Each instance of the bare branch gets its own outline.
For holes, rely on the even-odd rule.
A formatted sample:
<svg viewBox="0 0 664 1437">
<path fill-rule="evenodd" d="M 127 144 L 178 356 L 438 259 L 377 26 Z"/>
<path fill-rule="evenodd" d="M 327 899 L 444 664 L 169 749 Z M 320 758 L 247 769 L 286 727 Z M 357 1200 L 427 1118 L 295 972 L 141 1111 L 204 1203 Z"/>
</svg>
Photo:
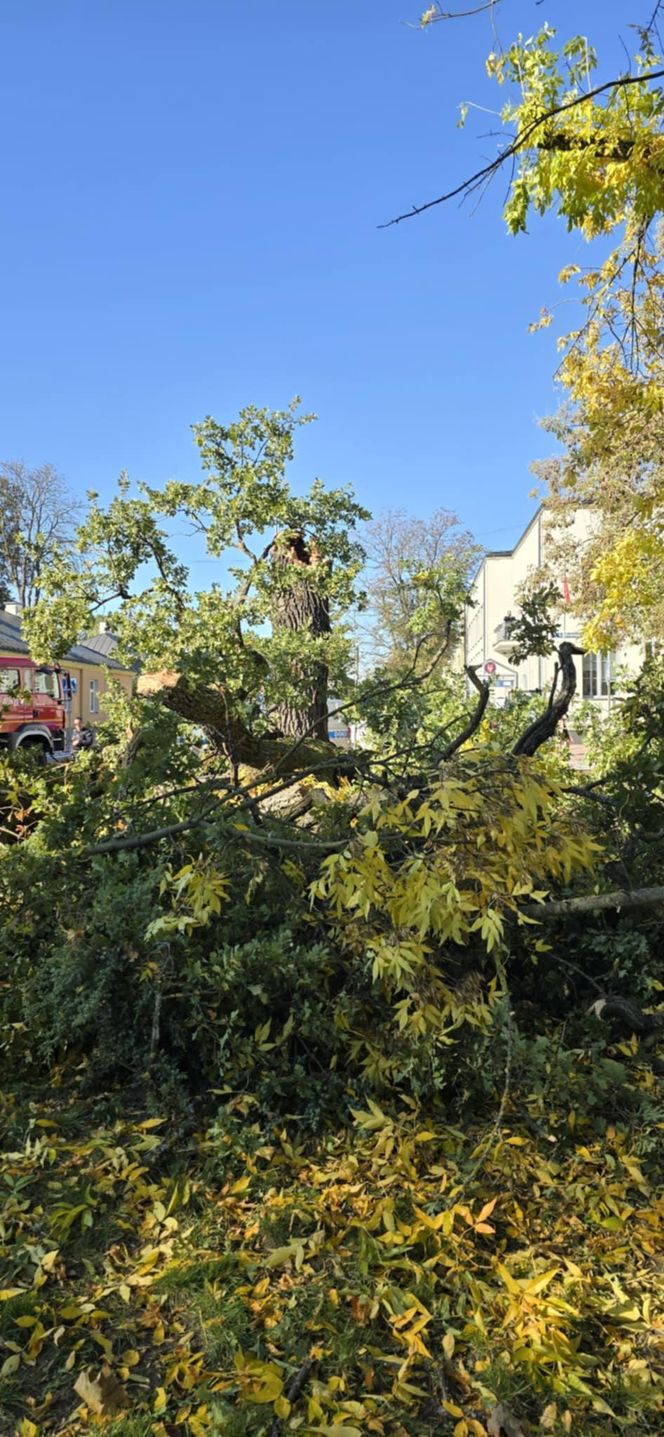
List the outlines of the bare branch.
<svg viewBox="0 0 664 1437">
<path fill-rule="evenodd" d="M 420 27 L 425 28 L 432 24 L 444 21 L 473 17 L 480 14 L 494 11 L 501 0 L 485 0 L 485 2 L 471 9 L 458 11 L 445 11 L 436 6 L 436 13 L 424 12 L 427 16 L 425 26 L 420 22 Z"/>
</svg>

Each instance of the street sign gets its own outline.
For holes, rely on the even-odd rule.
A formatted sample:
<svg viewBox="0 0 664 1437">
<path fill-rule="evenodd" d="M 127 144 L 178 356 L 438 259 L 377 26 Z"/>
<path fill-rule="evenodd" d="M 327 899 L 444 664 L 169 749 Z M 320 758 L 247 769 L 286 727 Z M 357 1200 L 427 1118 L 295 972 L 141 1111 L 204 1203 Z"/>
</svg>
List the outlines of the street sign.
<svg viewBox="0 0 664 1437">
<path fill-rule="evenodd" d="M 496 673 L 497 666 L 495 661 L 489 659 L 484 665 L 484 670 L 486 674 L 492 675 Z"/>
</svg>

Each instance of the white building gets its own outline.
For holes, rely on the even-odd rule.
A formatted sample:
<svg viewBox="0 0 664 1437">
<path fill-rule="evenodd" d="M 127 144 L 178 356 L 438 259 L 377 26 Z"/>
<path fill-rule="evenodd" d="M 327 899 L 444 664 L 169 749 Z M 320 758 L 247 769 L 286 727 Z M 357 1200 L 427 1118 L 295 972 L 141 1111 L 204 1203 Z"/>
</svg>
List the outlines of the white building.
<svg viewBox="0 0 664 1437">
<path fill-rule="evenodd" d="M 464 664 L 476 666 L 482 678 L 492 678 L 492 701 L 501 706 L 514 688 L 527 692 L 548 691 L 553 679 L 556 656 L 530 657 L 517 666 L 511 662 L 513 649 L 509 639 L 509 618 L 519 615 L 518 591 L 531 574 L 542 567 L 550 556 L 551 524 L 546 507 L 542 504 L 512 550 L 490 552 L 484 557 L 473 584 L 465 614 L 464 639 Z M 610 654 L 587 653 L 578 660 L 578 697 L 593 702 L 607 712 L 620 689 L 620 673 L 637 671 L 643 659 L 643 646 L 630 645 Z M 581 623 L 565 600 L 567 589 L 566 574 L 560 573 L 561 604 L 559 639 L 580 643 Z M 571 532 L 575 543 L 582 546 L 591 533 L 592 511 L 580 509 L 575 515 Z"/>
</svg>

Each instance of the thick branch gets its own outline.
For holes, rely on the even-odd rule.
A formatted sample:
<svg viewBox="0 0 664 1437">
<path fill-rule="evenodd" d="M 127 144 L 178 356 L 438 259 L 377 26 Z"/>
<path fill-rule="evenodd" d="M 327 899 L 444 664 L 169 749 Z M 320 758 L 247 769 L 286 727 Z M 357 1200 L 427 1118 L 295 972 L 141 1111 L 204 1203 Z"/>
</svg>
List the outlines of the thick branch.
<svg viewBox="0 0 664 1437">
<path fill-rule="evenodd" d="M 203 728 L 217 749 L 225 753 L 233 764 L 259 770 L 277 769 L 284 774 L 317 762 L 336 751 L 327 740 L 311 738 L 295 743 L 292 739 L 253 734 L 235 708 L 236 699 L 221 686 L 191 685 L 177 672 L 162 671 L 140 676 L 136 686 L 139 697 L 156 699 L 173 712 Z"/>
<path fill-rule="evenodd" d="M 525 906 L 522 911 L 525 916 L 547 921 L 563 916 L 605 911 L 615 909 L 630 909 L 664 904 L 664 885 L 644 888 L 625 890 L 616 890 L 611 892 L 585 895 L 574 898 L 548 901 L 542 904 L 533 904 Z"/>
<path fill-rule="evenodd" d="M 569 642 L 563 642 L 558 649 L 559 664 L 546 711 L 535 719 L 520 736 L 511 751 L 515 756 L 522 755 L 531 757 L 544 743 L 554 735 L 557 725 L 566 714 L 576 691 L 576 670 L 573 659 L 573 655 L 581 655 L 584 651 Z M 561 685 L 556 697 L 557 679 L 561 675 Z"/>
</svg>

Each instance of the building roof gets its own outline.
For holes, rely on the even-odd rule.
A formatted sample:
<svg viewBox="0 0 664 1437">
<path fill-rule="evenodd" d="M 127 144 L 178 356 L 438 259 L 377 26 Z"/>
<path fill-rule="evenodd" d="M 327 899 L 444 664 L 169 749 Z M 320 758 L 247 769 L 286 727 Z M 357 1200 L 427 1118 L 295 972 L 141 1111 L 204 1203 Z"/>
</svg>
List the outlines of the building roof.
<svg viewBox="0 0 664 1437">
<path fill-rule="evenodd" d="M 117 642 L 112 634 L 105 633 L 92 636 L 80 644 L 73 645 L 66 655 L 64 661 L 76 664 L 103 665 L 116 671 L 126 668 L 111 656 Z M 26 655 L 30 652 L 28 645 L 22 637 L 20 616 L 6 610 L 0 610 L 0 650 L 8 650 Z"/>
<path fill-rule="evenodd" d="M 103 631 L 90 636 L 86 636 L 85 643 L 86 647 L 104 656 L 112 655 L 117 646 L 117 639 L 111 632 Z"/>
</svg>

